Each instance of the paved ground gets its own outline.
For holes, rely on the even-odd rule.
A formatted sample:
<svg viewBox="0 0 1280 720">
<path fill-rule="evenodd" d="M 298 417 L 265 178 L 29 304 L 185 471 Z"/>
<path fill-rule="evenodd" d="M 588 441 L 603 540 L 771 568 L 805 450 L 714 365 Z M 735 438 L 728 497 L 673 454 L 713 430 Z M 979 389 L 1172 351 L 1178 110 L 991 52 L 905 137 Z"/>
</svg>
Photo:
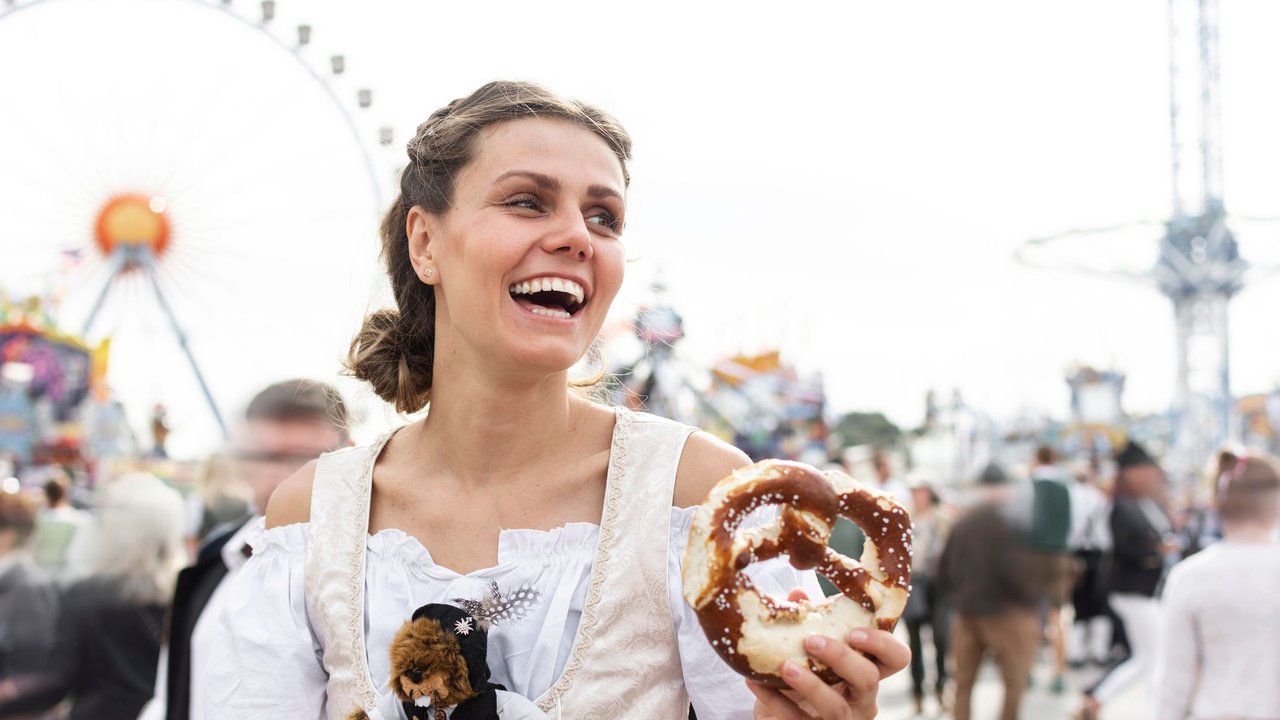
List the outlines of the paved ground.
<svg viewBox="0 0 1280 720">
<path fill-rule="evenodd" d="M 1030 720 L 1064 720 L 1072 717 L 1078 707 L 1080 690 L 1096 679 L 1101 671 L 1092 669 L 1069 673 L 1068 690 L 1060 695 L 1048 692 L 1051 672 L 1043 657 L 1033 673 L 1034 685 L 1025 696 L 1022 705 L 1021 717 Z M 882 683 L 879 697 L 881 710 L 879 717 L 883 720 L 905 720 L 916 718 L 911 697 L 910 672 L 904 671 Z M 973 698 L 973 720 L 991 720 L 997 717 L 1003 697 L 1002 685 L 993 665 L 988 661 L 980 674 Z M 1103 708 L 1100 720 L 1146 720 L 1149 712 L 1144 687 L 1134 686 Z M 934 697 L 926 701 L 924 718 L 944 718 L 949 716 L 941 713 Z"/>
</svg>

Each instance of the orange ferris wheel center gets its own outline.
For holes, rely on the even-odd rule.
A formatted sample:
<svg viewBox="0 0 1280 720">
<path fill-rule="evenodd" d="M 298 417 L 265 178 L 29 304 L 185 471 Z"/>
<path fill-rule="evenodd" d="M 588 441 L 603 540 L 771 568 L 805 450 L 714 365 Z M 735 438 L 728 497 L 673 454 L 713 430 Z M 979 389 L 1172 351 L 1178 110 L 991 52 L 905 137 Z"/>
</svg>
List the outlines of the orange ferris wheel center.
<svg viewBox="0 0 1280 720">
<path fill-rule="evenodd" d="M 99 211 L 95 225 L 95 241 L 103 255 L 109 256 L 122 246 L 148 247 L 153 257 L 162 256 L 170 243 L 170 226 L 166 214 L 167 202 L 161 197 L 131 193 L 112 196 Z"/>
</svg>

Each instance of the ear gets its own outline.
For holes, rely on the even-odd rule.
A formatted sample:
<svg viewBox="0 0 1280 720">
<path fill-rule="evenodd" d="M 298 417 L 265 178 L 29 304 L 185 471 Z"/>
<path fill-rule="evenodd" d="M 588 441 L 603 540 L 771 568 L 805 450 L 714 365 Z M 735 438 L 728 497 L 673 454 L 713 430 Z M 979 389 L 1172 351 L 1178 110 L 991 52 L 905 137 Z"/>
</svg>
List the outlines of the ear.
<svg viewBox="0 0 1280 720">
<path fill-rule="evenodd" d="M 439 276 L 434 261 L 433 252 L 438 245 L 440 225 L 438 216 L 425 210 L 420 206 L 414 206 L 407 212 L 405 232 L 407 238 L 410 260 L 419 278 L 427 284 L 434 284 Z"/>
</svg>

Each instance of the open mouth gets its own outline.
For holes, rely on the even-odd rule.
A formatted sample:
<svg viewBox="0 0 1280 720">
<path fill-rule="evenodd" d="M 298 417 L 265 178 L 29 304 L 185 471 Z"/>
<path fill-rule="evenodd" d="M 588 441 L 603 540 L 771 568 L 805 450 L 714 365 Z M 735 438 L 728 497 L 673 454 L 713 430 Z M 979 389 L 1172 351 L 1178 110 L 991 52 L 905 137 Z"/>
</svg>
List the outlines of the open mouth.
<svg viewBox="0 0 1280 720">
<path fill-rule="evenodd" d="M 566 319 L 572 317 L 584 307 L 587 300 L 584 289 L 576 282 L 561 277 L 539 277 L 513 284 L 509 288 L 509 293 L 518 304 L 534 313 L 542 316 Z"/>
</svg>

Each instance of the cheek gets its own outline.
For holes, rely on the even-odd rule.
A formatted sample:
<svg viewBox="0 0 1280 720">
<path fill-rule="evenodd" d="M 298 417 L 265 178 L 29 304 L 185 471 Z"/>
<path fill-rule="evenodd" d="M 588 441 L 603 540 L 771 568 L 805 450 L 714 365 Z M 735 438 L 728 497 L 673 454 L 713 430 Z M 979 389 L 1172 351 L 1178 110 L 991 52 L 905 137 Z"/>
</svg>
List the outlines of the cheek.
<svg viewBox="0 0 1280 720">
<path fill-rule="evenodd" d="M 625 249 L 621 242 L 613 242 L 597 251 L 596 257 L 597 261 L 595 272 L 596 280 L 596 294 L 606 301 L 605 311 L 611 303 L 619 290 L 625 276 Z"/>
</svg>

